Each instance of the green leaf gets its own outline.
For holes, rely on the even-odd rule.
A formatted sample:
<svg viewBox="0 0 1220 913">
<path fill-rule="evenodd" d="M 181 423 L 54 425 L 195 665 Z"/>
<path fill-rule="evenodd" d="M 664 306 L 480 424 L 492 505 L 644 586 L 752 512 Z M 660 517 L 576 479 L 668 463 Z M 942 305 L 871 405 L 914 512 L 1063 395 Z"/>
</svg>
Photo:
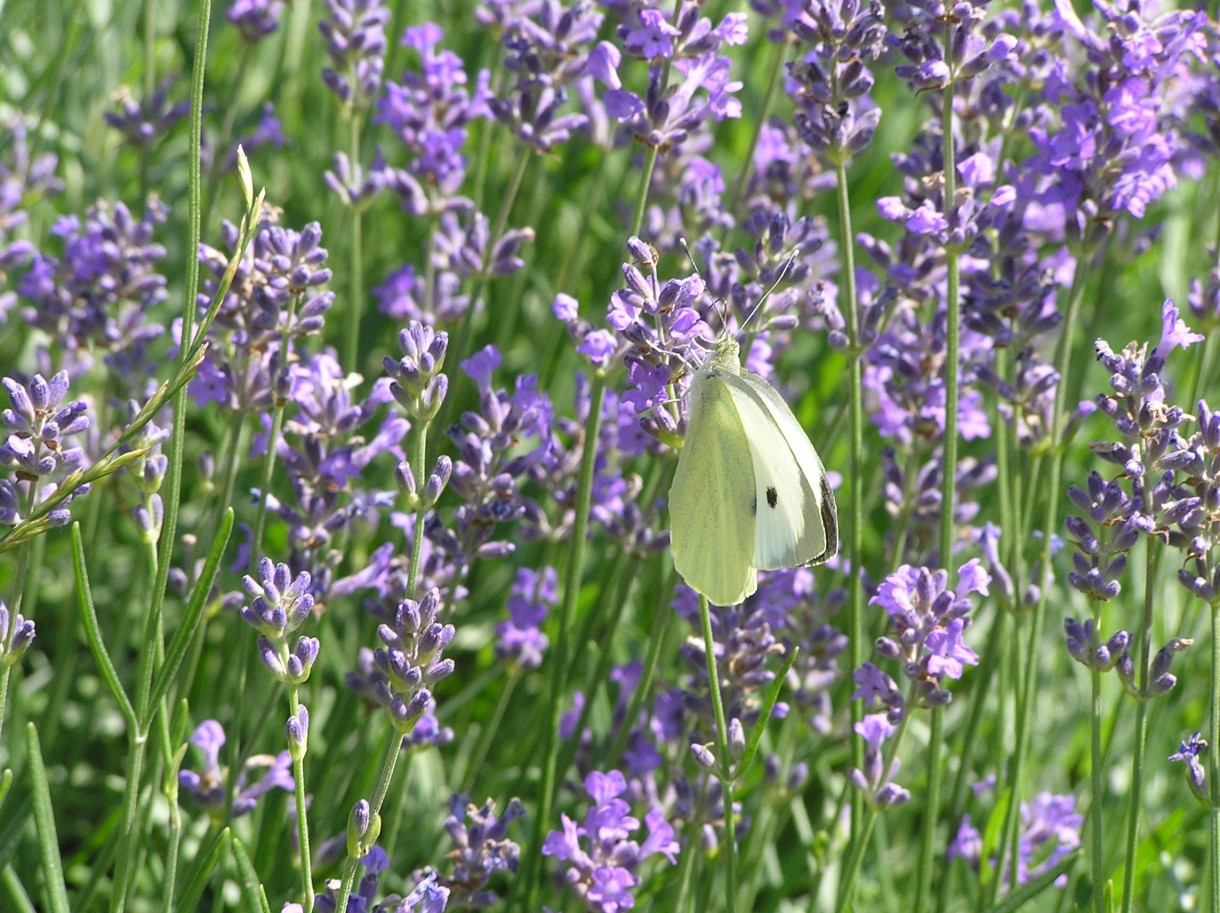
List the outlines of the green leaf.
<svg viewBox="0 0 1220 913">
<path fill-rule="evenodd" d="M 255 913 L 271 913 L 263 888 L 247 851 L 240 838 L 234 836 L 232 842 L 233 857 L 241 874 L 240 890 L 248 908 Z"/>
<path fill-rule="evenodd" d="M 49 913 L 69 913 L 70 908 L 63 878 L 62 861 L 47 778 L 36 725 L 31 723 L 27 725 L 27 744 L 30 786 L 33 799 L 36 828 Z"/>
<path fill-rule="evenodd" d="M 125 692 L 105 646 L 95 610 L 84 554 L 79 522 L 73 522 L 71 530 L 72 552 L 76 595 L 86 639 L 100 671 L 118 705 L 132 738 L 137 737 L 140 731 L 134 708 Z"/>
<path fill-rule="evenodd" d="M 173 682 L 200 625 L 204 609 L 218 570 L 221 558 L 230 536 L 234 521 L 234 512 L 230 506 L 223 516 L 204 566 L 193 590 L 184 616 L 167 649 L 165 659 L 155 678 L 148 707 L 153 708 L 158 706 Z"/>
<path fill-rule="evenodd" d="M 201 847 L 196 857 L 196 866 L 185 886 L 176 908 L 183 911 L 193 911 L 197 909 L 204 890 L 215 872 L 220 861 L 227 852 L 231 838 L 231 831 L 226 828 L 215 833 L 210 843 Z"/>
<path fill-rule="evenodd" d="M 794 664 L 800 649 L 794 646 L 790 652 L 783 668 L 772 683 L 765 695 L 758 721 L 751 733 L 744 753 L 734 773 L 734 779 L 738 779 L 749 766 L 756 752 L 766 728 L 765 723 L 769 720 L 782 688 L 787 674 Z"/>
</svg>

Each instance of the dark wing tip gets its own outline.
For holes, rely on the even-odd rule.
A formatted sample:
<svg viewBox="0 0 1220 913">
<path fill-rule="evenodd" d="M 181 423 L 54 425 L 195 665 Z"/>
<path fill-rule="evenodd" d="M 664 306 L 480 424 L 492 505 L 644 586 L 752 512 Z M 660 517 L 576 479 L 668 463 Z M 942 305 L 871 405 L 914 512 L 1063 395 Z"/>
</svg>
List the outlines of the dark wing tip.
<svg viewBox="0 0 1220 913">
<path fill-rule="evenodd" d="M 820 516 L 826 540 L 826 547 L 822 553 L 808 561 L 806 565 L 815 565 L 824 563 L 834 556 L 838 551 L 839 545 L 839 538 L 836 506 L 834 496 L 827 477 L 823 475 L 821 481 L 821 492 Z"/>
</svg>

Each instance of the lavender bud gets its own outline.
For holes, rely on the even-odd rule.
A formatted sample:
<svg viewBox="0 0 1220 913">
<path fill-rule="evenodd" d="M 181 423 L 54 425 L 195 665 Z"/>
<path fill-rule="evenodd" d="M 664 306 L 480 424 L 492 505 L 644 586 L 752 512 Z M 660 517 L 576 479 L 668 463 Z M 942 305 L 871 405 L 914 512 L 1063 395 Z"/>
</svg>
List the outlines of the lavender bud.
<svg viewBox="0 0 1220 913">
<path fill-rule="evenodd" d="M 408 461 L 404 459 L 399 461 L 395 468 L 395 479 L 400 491 L 407 495 L 408 501 L 414 501 L 417 494 L 416 481 L 410 465 Z"/>
<path fill-rule="evenodd" d="M 309 715 L 307 709 L 304 705 L 299 705 L 297 713 L 289 718 L 286 724 L 286 735 L 290 754 L 294 761 L 301 761 L 306 756 L 309 724 Z"/>
<path fill-rule="evenodd" d="M 728 728 L 728 750 L 731 757 L 735 760 L 740 760 L 744 753 L 746 742 L 744 730 L 743 726 L 739 718 L 734 717 L 729 721 Z"/>
<path fill-rule="evenodd" d="M 450 457 L 442 455 L 437 460 L 435 467 L 426 482 L 423 500 L 424 508 L 430 508 L 435 505 L 447 486 L 452 475 L 453 465 Z"/>
<path fill-rule="evenodd" d="M 689 747 L 696 762 L 702 767 L 710 770 L 715 768 L 716 764 L 716 760 L 714 755 L 706 745 L 694 743 Z"/>
<path fill-rule="evenodd" d="M 360 859 L 370 851 L 380 833 L 381 823 L 379 816 L 372 815 L 370 806 L 367 800 L 362 799 L 357 801 L 350 814 L 347 829 L 347 842 L 349 859 Z"/>
</svg>

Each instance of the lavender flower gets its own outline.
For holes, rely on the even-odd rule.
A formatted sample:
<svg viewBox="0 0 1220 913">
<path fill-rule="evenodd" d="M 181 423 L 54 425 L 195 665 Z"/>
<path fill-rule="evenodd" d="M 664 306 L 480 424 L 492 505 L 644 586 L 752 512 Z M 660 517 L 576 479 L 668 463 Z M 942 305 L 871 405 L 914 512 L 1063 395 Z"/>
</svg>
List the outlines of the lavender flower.
<svg viewBox="0 0 1220 913">
<path fill-rule="evenodd" d="M 226 11 L 226 17 L 230 23 L 237 27 L 244 40 L 252 44 L 256 43 L 277 29 L 284 5 L 282 0 L 234 0 Z"/>
<path fill-rule="evenodd" d="M 27 619 L 20 613 L 12 613 L 2 600 L 0 600 L 0 664 L 6 667 L 11 667 L 19 661 L 31 644 L 35 636 L 35 623 L 31 620 Z"/>
<path fill-rule="evenodd" d="M 274 564 L 265 556 L 259 563 L 259 581 L 248 575 L 243 577 L 243 586 L 253 601 L 241 608 L 241 618 L 260 632 L 258 647 L 261 658 L 276 680 L 288 684 L 299 685 L 307 680 L 319 650 L 319 642 L 316 638 L 299 637 L 295 648 L 290 650 L 288 636 L 311 615 L 315 598 L 309 593 L 310 575 L 304 572 L 294 577 L 286 564 Z"/>
<path fill-rule="evenodd" d="M 962 633 L 970 623 L 971 603 L 966 597 L 974 592 L 987 596 L 990 577 L 976 558 L 959 568 L 957 590 L 948 590 L 948 572 L 904 565 L 884 579 L 869 604 L 882 606 L 890 616 L 892 635 L 878 638 L 876 648 L 882 655 L 903 661 L 903 673 L 915 686 L 918 704 L 941 707 L 952 699 L 945 685 L 945 679 L 960 679 L 965 665 L 977 665 L 978 657 L 962 639 Z"/>
<path fill-rule="evenodd" d="M 801 60 L 789 66 L 789 76 L 795 85 L 797 102 L 796 125 L 802 138 L 825 165 L 832 167 L 867 148 L 882 114 L 869 97 L 874 80 L 866 65 L 880 56 L 884 49 L 885 29 L 877 4 L 864 9 L 858 0 L 814 0 L 805 5 L 802 15 L 789 19 L 790 27 L 799 41 L 812 47 Z"/>
<path fill-rule="evenodd" d="M 148 149 L 167 134 L 172 127 L 189 113 L 191 103 L 185 100 L 175 103 L 169 102 L 169 91 L 173 79 L 164 79 L 151 96 L 142 102 L 137 102 L 127 87 L 122 87 L 112 98 L 117 110 L 105 112 L 104 117 L 107 123 L 122 133 L 126 140 L 137 148 Z"/>
<path fill-rule="evenodd" d="M 325 0 L 329 18 L 321 20 L 318 26 L 333 66 L 322 69 L 323 81 L 350 113 L 364 112 L 372 103 L 380 89 L 386 48 L 385 24 L 390 20 L 390 10 L 379 0 Z"/>
<path fill-rule="evenodd" d="M 1080 846 L 1080 833 L 1085 818 L 1075 811 L 1075 798 L 1069 795 L 1061 796 L 1044 792 L 1036 795 L 1030 802 L 1021 804 L 1018 868 L 1014 884 L 1023 884 L 1051 869 Z M 983 839 L 978 829 L 973 826 L 969 816 L 965 816 L 948 852 L 949 859 L 962 859 L 977 872 L 982 862 Z M 1014 882 L 1006 860 L 1003 881 L 1010 889 Z M 1056 881 L 1058 887 L 1066 887 L 1066 880 Z M 995 860 L 988 860 L 991 865 L 995 866 Z"/>
<path fill-rule="evenodd" d="M 870 803 L 879 810 L 904 804 L 910 799 L 910 792 L 888 778 L 897 776 L 900 765 L 897 759 L 892 760 L 888 771 L 884 770 L 883 747 L 885 741 L 894 734 L 895 728 L 885 714 L 869 714 L 853 727 L 856 733 L 865 740 L 866 746 L 863 770 L 853 768 L 849 773 L 849 781 L 853 787 L 865 793 Z"/>
<path fill-rule="evenodd" d="M 502 815 L 496 815 L 494 802 L 488 799 L 481 808 L 466 801 L 464 797 L 455 795 L 450 799 L 450 814 L 444 825 L 454 847 L 449 856 L 453 863 L 452 876 L 440 876 L 437 882 L 449 891 L 451 902 L 457 906 L 480 909 L 492 906 L 500 899 L 496 892 L 487 888 L 490 878 L 505 872 L 517 873 L 520 849 L 517 843 L 508 838 L 508 829 L 513 821 L 525 817 L 524 807 L 517 798 L 511 799 Z"/>
<path fill-rule="evenodd" d="M 125 205 L 100 203 L 90 208 L 83 222 L 73 215 L 58 219 L 51 233 L 62 240 L 61 258 L 44 251 L 35 254 L 17 289 L 31 304 L 22 311 L 26 321 L 50 334 L 62 348 L 73 352 L 99 350 L 133 397 L 144 398 L 151 393 L 148 379 L 153 373 L 147 351 L 149 343 L 163 332 L 163 326 L 150 320 L 150 314 L 166 297 L 166 279 L 155 268 L 166 255 L 165 247 L 153 240 L 157 227 L 166 220 L 166 208 L 153 198 L 138 221 Z"/>
<path fill-rule="evenodd" d="M 189 741 L 203 752 L 204 762 L 202 771 L 180 770 L 179 784 L 217 823 L 224 820 L 227 774 L 219 765 L 219 754 L 227 738 L 222 727 L 216 720 L 206 720 L 198 726 Z M 233 818 L 240 817 L 252 811 L 260 797 L 276 787 L 291 793 L 294 788 L 289 751 L 284 751 L 273 757 L 268 755 L 254 755 L 248 759 L 235 784 L 232 811 Z M 267 768 L 262 777 L 252 785 L 245 786 L 250 773 L 261 768 Z"/>
<path fill-rule="evenodd" d="M 630 805 L 620 797 L 628 787 L 621 772 L 612 770 L 607 773 L 593 772 L 586 777 L 584 787 L 593 803 L 581 825 L 562 814 L 563 829 L 549 832 L 543 845 L 542 853 L 565 862 L 564 879 L 583 898 L 586 909 L 600 913 L 612 913 L 635 906 L 633 892 L 642 883 L 636 871 L 640 863 L 650 855 L 661 854 L 674 864 L 679 847 L 672 829 L 659 808 L 652 808 L 644 818 L 649 834 L 641 845 L 629 837 L 640 828 L 640 822 L 630 815 Z"/>
<path fill-rule="evenodd" d="M 453 659 L 442 659 L 440 653 L 452 642 L 455 632 L 453 625 L 440 623 L 438 619 L 441 603 L 439 592 L 433 587 L 421 601 L 405 600 L 401 603 L 393 626 L 383 624 L 378 627 L 378 637 L 382 644 L 373 654 L 374 666 L 371 673 L 373 695 L 399 733 L 408 734 L 426 710 L 432 697 L 429 687 L 452 673 L 455 665 Z"/>
<path fill-rule="evenodd" d="M 62 405 L 70 387 L 67 372 L 60 371 L 48 381 L 38 373 L 25 385 L 7 376 L 1 382 L 8 393 L 11 407 L 0 412 L 0 422 L 8 431 L 0 445 L 0 466 L 12 470 L 15 481 L 5 481 L 4 491 L 0 495 L 0 516 L 13 525 L 21 521 L 26 511 L 57 492 L 53 483 L 59 482 L 84 463 L 85 455 L 81 448 L 68 446 L 68 438 L 86 432 L 91 422 L 86 403 L 78 400 Z M 46 516 L 51 526 L 65 526 L 71 519 L 67 504 L 78 495 L 88 493 L 88 484 L 78 486 Z"/>
<path fill-rule="evenodd" d="M 388 855 L 380 845 L 373 844 L 359 859 L 362 872 L 360 878 L 348 898 L 346 910 L 356 913 L 372 913 L 376 900 L 381 874 L 389 869 L 390 861 Z M 331 879 L 326 882 L 324 891 L 315 896 L 314 910 L 320 913 L 334 913 L 337 909 L 338 893 L 342 883 L 340 879 Z"/>
<path fill-rule="evenodd" d="M 1178 751 L 1167 759 L 1173 762 L 1182 762 L 1186 767 L 1186 779 L 1192 793 L 1204 808 L 1213 809 L 1213 803 L 1208 788 L 1206 767 L 1201 759 L 1209 751 L 1209 743 L 1196 731 L 1186 740 L 1181 743 Z"/>
<path fill-rule="evenodd" d="M 554 568 L 547 566 L 539 573 L 527 568 L 518 568 L 507 606 L 509 620 L 496 624 L 497 641 L 495 650 L 498 658 L 506 660 L 511 668 L 532 669 L 540 666 L 548 644 L 548 637 L 540 630 L 549 610 L 558 604 L 557 575 Z"/>
</svg>

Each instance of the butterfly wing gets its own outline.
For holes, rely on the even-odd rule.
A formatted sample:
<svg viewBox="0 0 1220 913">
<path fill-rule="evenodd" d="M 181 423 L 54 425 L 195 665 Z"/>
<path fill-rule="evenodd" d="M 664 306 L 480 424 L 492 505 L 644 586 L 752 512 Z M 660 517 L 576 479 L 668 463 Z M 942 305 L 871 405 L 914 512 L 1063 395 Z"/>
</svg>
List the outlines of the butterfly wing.
<svg viewBox="0 0 1220 913">
<path fill-rule="evenodd" d="M 754 565 L 763 570 L 823 563 L 836 553 L 838 545 L 837 514 L 833 495 L 821 461 L 808 437 L 781 395 L 765 379 L 743 368 L 739 375 L 724 377 L 746 432 L 754 473 L 757 497 Z"/>
<path fill-rule="evenodd" d="M 755 553 L 755 480 L 750 444 L 724 374 L 711 362 L 697 370 L 690 389 L 686 437 L 670 491 L 671 543 L 675 567 L 687 585 L 716 605 L 737 605 L 756 590 Z"/>
</svg>

